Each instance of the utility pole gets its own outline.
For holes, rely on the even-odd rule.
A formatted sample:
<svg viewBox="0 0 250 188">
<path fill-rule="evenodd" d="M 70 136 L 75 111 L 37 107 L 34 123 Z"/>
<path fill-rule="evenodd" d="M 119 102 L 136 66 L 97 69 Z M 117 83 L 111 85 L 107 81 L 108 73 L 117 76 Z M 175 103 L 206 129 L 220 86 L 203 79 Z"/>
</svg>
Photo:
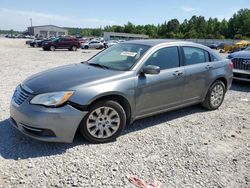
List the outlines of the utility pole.
<svg viewBox="0 0 250 188">
<path fill-rule="evenodd" d="M 32 18 L 30 18 L 30 23 L 32 28 Z"/>
</svg>

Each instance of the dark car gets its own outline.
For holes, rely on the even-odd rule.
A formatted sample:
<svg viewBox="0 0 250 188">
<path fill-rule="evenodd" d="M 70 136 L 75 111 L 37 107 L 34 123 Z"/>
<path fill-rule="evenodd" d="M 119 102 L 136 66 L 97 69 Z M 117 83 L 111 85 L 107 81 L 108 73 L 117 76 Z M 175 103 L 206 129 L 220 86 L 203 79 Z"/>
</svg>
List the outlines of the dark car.
<svg viewBox="0 0 250 188">
<path fill-rule="evenodd" d="M 45 42 L 49 42 L 53 40 L 55 38 L 50 38 L 52 39 L 37 40 L 32 41 L 30 44 L 31 47 L 42 47 L 42 44 Z"/>
<path fill-rule="evenodd" d="M 233 63 L 234 67 L 233 71 L 234 75 L 234 79 L 237 80 L 246 81 L 250 81 L 250 46 L 244 49 L 244 50 L 232 53 L 228 55 L 228 59 L 231 59 Z"/>
<path fill-rule="evenodd" d="M 210 47 L 212 49 L 217 49 L 215 50 L 222 49 L 225 47 L 225 43 L 214 43 L 207 46 Z"/>
<path fill-rule="evenodd" d="M 42 46 L 44 50 L 56 51 L 54 50 L 58 49 L 66 49 L 70 50 L 75 51 L 79 48 L 81 47 L 80 43 L 76 38 L 70 37 L 61 37 L 57 38 L 51 41 L 45 42 L 43 42 Z"/>
<path fill-rule="evenodd" d="M 223 101 L 226 91 L 230 88 L 233 76 L 232 69 L 232 62 L 227 59 L 222 59 L 214 50 L 198 44 L 171 40 L 139 40 L 120 43 L 110 47 L 84 62 L 57 68 L 33 75 L 21 83 L 16 89 L 13 96 L 10 109 L 11 116 L 10 121 L 12 125 L 26 135 L 39 140 L 55 142 L 72 142 L 78 129 L 86 139 L 94 143 L 100 143 L 114 140 L 120 135 L 127 124 L 131 124 L 135 120 L 172 110 L 200 103 L 207 109 L 212 110 L 219 108 Z"/>
<path fill-rule="evenodd" d="M 218 47 L 218 44 L 211 44 L 207 46 L 210 47 L 212 49 L 216 49 L 217 51 Z"/>
</svg>

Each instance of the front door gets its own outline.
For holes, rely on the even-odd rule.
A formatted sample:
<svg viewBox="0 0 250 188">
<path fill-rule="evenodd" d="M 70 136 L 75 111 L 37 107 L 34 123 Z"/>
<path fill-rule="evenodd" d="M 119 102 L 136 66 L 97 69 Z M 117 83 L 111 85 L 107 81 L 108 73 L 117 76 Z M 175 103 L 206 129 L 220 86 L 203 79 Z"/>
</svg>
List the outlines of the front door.
<svg viewBox="0 0 250 188">
<path fill-rule="evenodd" d="M 161 71 L 158 75 L 140 75 L 138 78 L 137 89 L 136 94 L 137 98 L 136 109 L 137 116 L 141 116 L 163 110 L 173 107 L 182 103 L 183 90 L 184 86 L 184 77 L 185 75 L 184 68 L 180 66 L 178 47 L 165 47 L 160 49 L 155 52 L 148 58 L 144 64 L 144 66 L 149 65 L 154 65 L 160 67 Z"/>
</svg>

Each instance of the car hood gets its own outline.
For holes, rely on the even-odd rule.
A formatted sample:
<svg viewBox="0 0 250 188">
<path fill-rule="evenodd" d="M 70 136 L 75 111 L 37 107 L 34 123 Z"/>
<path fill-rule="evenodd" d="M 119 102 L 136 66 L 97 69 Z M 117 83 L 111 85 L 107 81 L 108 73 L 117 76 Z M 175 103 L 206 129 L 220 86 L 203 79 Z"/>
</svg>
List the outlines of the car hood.
<svg viewBox="0 0 250 188">
<path fill-rule="evenodd" d="M 74 87 L 78 86 L 105 78 L 109 77 L 116 76 L 123 73 L 121 71 L 117 71 L 104 69 L 97 67 L 90 66 L 86 64 L 82 64 L 80 63 L 78 64 L 73 64 L 71 65 L 63 66 L 38 73 L 27 78 L 22 84 L 26 87 L 33 91 L 34 94 L 59 91 L 72 90 L 70 89 L 74 90 Z"/>
<path fill-rule="evenodd" d="M 250 51 L 244 50 L 242 51 L 240 51 L 232 53 L 228 56 L 231 58 L 250 58 Z"/>
</svg>

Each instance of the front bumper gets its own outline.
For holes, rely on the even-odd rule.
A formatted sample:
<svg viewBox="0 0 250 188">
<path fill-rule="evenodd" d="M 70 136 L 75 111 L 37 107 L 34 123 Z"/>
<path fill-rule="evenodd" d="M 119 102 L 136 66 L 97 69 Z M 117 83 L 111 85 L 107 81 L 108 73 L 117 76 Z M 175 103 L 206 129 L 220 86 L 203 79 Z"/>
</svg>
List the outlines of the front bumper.
<svg viewBox="0 0 250 188">
<path fill-rule="evenodd" d="M 76 132 L 80 123 L 83 118 L 88 112 L 80 111 L 69 105 L 66 105 L 62 107 L 56 108 L 49 108 L 42 106 L 29 104 L 28 100 L 27 100 L 19 106 L 12 99 L 10 107 L 10 123 L 16 128 L 24 134 L 30 137 L 41 141 L 56 142 L 60 142 L 71 143 L 73 140 Z"/>
<path fill-rule="evenodd" d="M 233 69 L 234 79 L 237 80 L 246 81 L 250 81 L 250 71 L 245 70 Z"/>
</svg>

